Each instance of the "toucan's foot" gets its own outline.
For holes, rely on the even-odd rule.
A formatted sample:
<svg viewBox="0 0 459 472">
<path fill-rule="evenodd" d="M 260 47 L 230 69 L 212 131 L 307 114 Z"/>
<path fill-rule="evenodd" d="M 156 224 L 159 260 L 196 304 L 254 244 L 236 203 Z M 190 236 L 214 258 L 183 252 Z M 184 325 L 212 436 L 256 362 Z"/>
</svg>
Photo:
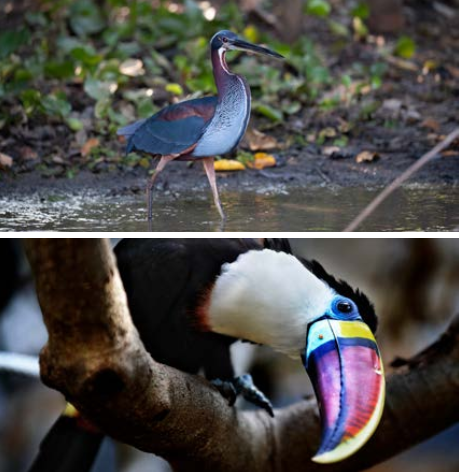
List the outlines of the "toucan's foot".
<svg viewBox="0 0 459 472">
<path fill-rule="evenodd" d="M 233 385 L 233 381 L 223 381 L 219 379 L 215 379 L 211 381 L 212 385 L 216 387 L 224 398 L 228 400 L 230 406 L 233 406 L 237 398 L 237 392 L 235 386 Z"/>
<path fill-rule="evenodd" d="M 245 373 L 244 375 L 237 377 L 230 381 L 223 381 L 219 379 L 213 380 L 212 383 L 229 402 L 230 406 L 234 405 L 238 395 L 242 395 L 243 398 L 249 402 L 262 408 L 273 418 L 274 414 L 272 405 L 268 398 L 254 385 L 251 375 Z"/>
</svg>

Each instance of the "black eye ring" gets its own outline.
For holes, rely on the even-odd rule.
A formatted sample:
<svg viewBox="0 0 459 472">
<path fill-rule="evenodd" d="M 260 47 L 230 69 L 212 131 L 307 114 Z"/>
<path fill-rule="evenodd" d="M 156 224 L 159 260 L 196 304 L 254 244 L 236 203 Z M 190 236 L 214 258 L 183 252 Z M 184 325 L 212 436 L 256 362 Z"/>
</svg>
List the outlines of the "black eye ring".
<svg viewBox="0 0 459 472">
<path fill-rule="evenodd" d="M 345 301 L 341 301 L 336 305 L 338 310 L 343 313 L 351 313 L 353 310 L 351 303 Z"/>
</svg>

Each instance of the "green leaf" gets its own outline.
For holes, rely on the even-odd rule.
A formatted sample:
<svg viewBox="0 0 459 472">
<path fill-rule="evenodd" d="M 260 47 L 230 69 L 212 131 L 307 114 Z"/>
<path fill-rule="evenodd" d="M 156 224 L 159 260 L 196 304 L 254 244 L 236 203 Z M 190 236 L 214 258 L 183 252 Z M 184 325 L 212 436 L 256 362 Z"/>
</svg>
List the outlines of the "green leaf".
<svg viewBox="0 0 459 472">
<path fill-rule="evenodd" d="M 361 38 L 365 38 L 368 34 L 369 33 L 368 28 L 361 18 L 357 17 L 354 17 L 352 22 L 354 31 L 357 36 Z"/>
<path fill-rule="evenodd" d="M 110 98 L 106 97 L 105 97 L 98 100 L 95 106 L 95 116 L 97 119 L 101 119 L 106 117 L 111 106 L 111 102 Z"/>
<path fill-rule="evenodd" d="M 28 24 L 41 27 L 44 27 L 48 25 L 48 20 L 46 16 L 41 12 L 37 12 L 27 11 L 25 15 L 25 20 L 26 20 Z"/>
<path fill-rule="evenodd" d="M 154 105 L 151 99 L 151 97 L 147 97 L 142 99 L 137 102 L 137 113 L 140 118 L 147 118 L 153 115 L 157 110 L 157 109 Z"/>
<path fill-rule="evenodd" d="M 297 101 L 293 101 L 287 103 L 282 106 L 282 111 L 285 113 L 290 115 L 291 114 L 297 113 L 301 108 L 301 103 Z"/>
<path fill-rule="evenodd" d="M 98 64 L 102 61 L 102 56 L 96 53 L 92 47 L 82 46 L 84 47 L 77 47 L 71 50 L 71 55 L 72 57 L 87 66 L 93 66 Z"/>
<path fill-rule="evenodd" d="M 351 13 L 353 17 L 357 17 L 363 20 L 368 18 L 369 16 L 370 10 L 368 4 L 363 2 L 359 2 L 356 7 L 354 7 L 351 11 Z"/>
<path fill-rule="evenodd" d="M 306 7 L 306 11 L 308 14 L 320 17 L 324 17 L 328 16 L 331 10 L 331 7 L 327 0 L 308 0 L 307 6 Z"/>
<path fill-rule="evenodd" d="M 71 106 L 69 102 L 65 98 L 64 94 L 52 94 L 42 97 L 41 104 L 46 114 L 54 116 L 66 117 L 71 111 Z"/>
<path fill-rule="evenodd" d="M 346 88 L 350 87 L 352 83 L 352 79 L 350 75 L 348 74 L 343 74 L 341 78 L 341 82 Z"/>
<path fill-rule="evenodd" d="M 52 61 L 52 60 L 45 63 L 44 70 L 47 77 L 61 79 L 72 77 L 74 73 L 74 67 L 72 62 L 68 61 L 61 62 L 57 61 Z"/>
<path fill-rule="evenodd" d="M 85 80 L 84 87 L 85 92 L 92 98 L 96 100 L 102 100 L 107 99 L 116 91 L 117 87 L 117 82 L 104 82 L 90 77 Z"/>
<path fill-rule="evenodd" d="M 80 131 L 82 128 L 83 130 L 83 125 L 82 121 L 78 119 L 73 117 L 70 117 L 66 119 L 66 122 L 70 129 L 75 132 Z"/>
<path fill-rule="evenodd" d="M 72 3 L 69 13 L 69 20 L 71 29 L 79 36 L 83 36 L 90 35 L 101 32 L 106 27 L 106 22 L 101 10 L 96 3 L 90 0 L 81 0 Z"/>
<path fill-rule="evenodd" d="M 279 122 L 283 120 L 283 115 L 281 111 L 269 105 L 263 104 L 258 102 L 254 104 L 254 110 L 260 114 L 275 122 Z"/>
<path fill-rule="evenodd" d="M 27 115 L 31 115 L 41 104 L 41 95 L 39 91 L 32 89 L 27 89 L 22 92 L 20 96 L 21 101 L 24 108 L 24 110 Z"/>
<path fill-rule="evenodd" d="M 409 37 L 405 36 L 401 36 L 398 40 L 394 49 L 394 54 L 400 57 L 407 59 L 411 58 L 414 55 L 416 48 L 415 42 Z"/>
<path fill-rule="evenodd" d="M 179 96 L 183 94 L 183 89 L 180 84 L 174 83 L 170 83 L 166 85 L 165 90 L 175 95 L 179 95 Z"/>
<path fill-rule="evenodd" d="M 345 37 L 349 36 L 349 32 L 348 27 L 344 25 L 337 21 L 331 20 L 329 20 L 328 25 L 330 30 L 334 35 L 338 36 Z"/>
<path fill-rule="evenodd" d="M 0 33 L 0 59 L 7 57 L 22 45 L 28 42 L 29 38 L 29 31 L 25 29 L 21 29 L 17 31 L 12 30 L 8 30 Z"/>
<path fill-rule="evenodd" d="M 349 140 L 347 136 L 340 136 L 340 137 L 335 139 L 332 144 L 335 146 L 341 147 L 345 147 L 348 143 L 348 139 Z"/>
</svg>

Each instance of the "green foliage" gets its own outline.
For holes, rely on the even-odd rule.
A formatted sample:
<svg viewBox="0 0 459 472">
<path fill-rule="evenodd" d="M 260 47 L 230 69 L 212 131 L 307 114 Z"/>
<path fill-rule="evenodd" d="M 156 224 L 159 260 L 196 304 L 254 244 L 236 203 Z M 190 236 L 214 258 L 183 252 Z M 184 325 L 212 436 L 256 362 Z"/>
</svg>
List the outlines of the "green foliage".
<svg viewBox="0 0 459 472">
<path fill-rule="evenodd" d="M 1 33 L 0 34 L 0 59 L 4 59 L 14 52 L 21 46 L 27 43 L 30 37 L 29 32 L 25 27 L 17 31 L 11 30 L 7 30 Z"/>
<path fill-rule="evenodd" d="M 368 18 L 370 12 L 368 3 L 364 2 L 359 2 L 351 11 L 352 16 L 364 20 Z"/>
<path fill-rule="evenodd" d="M 394 49 L 394 53 L 398 56 L 406 59 L 410 59 L 415 53 L 416 47 L 415 43 L 410 37 L 406 36 L 401 36 L 398 40 L 396 44 Z"/>
<path fill-rule="evenodd" d="M 90 127 L 94 134 L 112 139 L 117 128 L 137 118 L 147 118 L 171 101 L 211 94 L 216 92 L 209 56 L 208 40 L 217 30 L 229 28 L 242 34 L 248 41 L 266 43 L 286 57 L 284 62 L 232 52 L 227 54 L 232 69 L 246 77 L 252 89 L 254 113 L 265 120 L 268 126 L 277 126 L 287 117 L 301 112 L 306 107 L 316 104 L 327 111 L 360 96 L 364 88 L 376 89 L 381 86 L 385 70 L 381 64 L 367 66 L 350 64 L 346 74 L 336 78 L 322 55 L 322 49 L 304 35 L 293 46 L 282 43 L 250 23 L 234 2 L 225 2 L 215 20 L 206 18 L 205 3 L 186 0 L 179 2 L 140 0 L 106 0 L 102 3 L 91 0 L 40 0 L 33 11 L 26 12 L 23 28 L 0 32 L 0 107 L 24 111 L 0 114 L 0 128 L 27 117 L 31 119 L 45 115 L 54 121 L 63 123 L 74 133 Z M 305 13 L 321 18 L 339 41 L 352 41 L 350 26 L 329 18 L 332 3 L 324 0 L 307 0 Z M 407 38 L 400 38 L 395 52 L 405 58 L 415 45 Z M 361 23 L 368 15 L 366 4 L 361 1 L 350 14 Z M 131 165 L 143 165 L 140 159 L 131 158 Z M 345 97 L 339 92 L 337 88 L 345 89 Z"/>
<path fill-rule="evenodd" d="M 79 0 L 79 1 L 72 3 L 69 9 L 69 20 L 70 26 L 74 33 L 81 37 L 83 37 L 101 32 L 106 27 L 106 21 L 102 12 L 98 5 L 94 2 L 90 0 Z"/>
<path fill-rule="evenodd" d="M 308 0 L 306 6 L 306 11 L 307 13 L 312 15 L 321 17 L 325 17 L 329 15 L 331 10 L 331 7 L 328 1 L 324 0 Z"/>
</svg>

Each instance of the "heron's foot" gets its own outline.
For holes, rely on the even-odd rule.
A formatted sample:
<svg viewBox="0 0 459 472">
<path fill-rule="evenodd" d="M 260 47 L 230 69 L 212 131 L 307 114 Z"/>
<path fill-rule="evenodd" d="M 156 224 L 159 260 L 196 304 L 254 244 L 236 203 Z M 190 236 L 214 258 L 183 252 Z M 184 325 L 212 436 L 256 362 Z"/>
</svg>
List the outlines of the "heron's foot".
<svg viewBox="0 0 459 472">
<path fill-rule="evenodd" d="M 274 414 L 272 405 L 268 398 L 254 385 L 252 378 L 250 374 L 245 374 L 235 378 L 230 381 L 223 381 L 219 379 L 214 380 L 211 382 L 229 402 L 230 406 L 234 405 L 238 395 L 242 395 L 243 398 L 249 402 L 262 408 L 273 418 Z"/>
</svg>

